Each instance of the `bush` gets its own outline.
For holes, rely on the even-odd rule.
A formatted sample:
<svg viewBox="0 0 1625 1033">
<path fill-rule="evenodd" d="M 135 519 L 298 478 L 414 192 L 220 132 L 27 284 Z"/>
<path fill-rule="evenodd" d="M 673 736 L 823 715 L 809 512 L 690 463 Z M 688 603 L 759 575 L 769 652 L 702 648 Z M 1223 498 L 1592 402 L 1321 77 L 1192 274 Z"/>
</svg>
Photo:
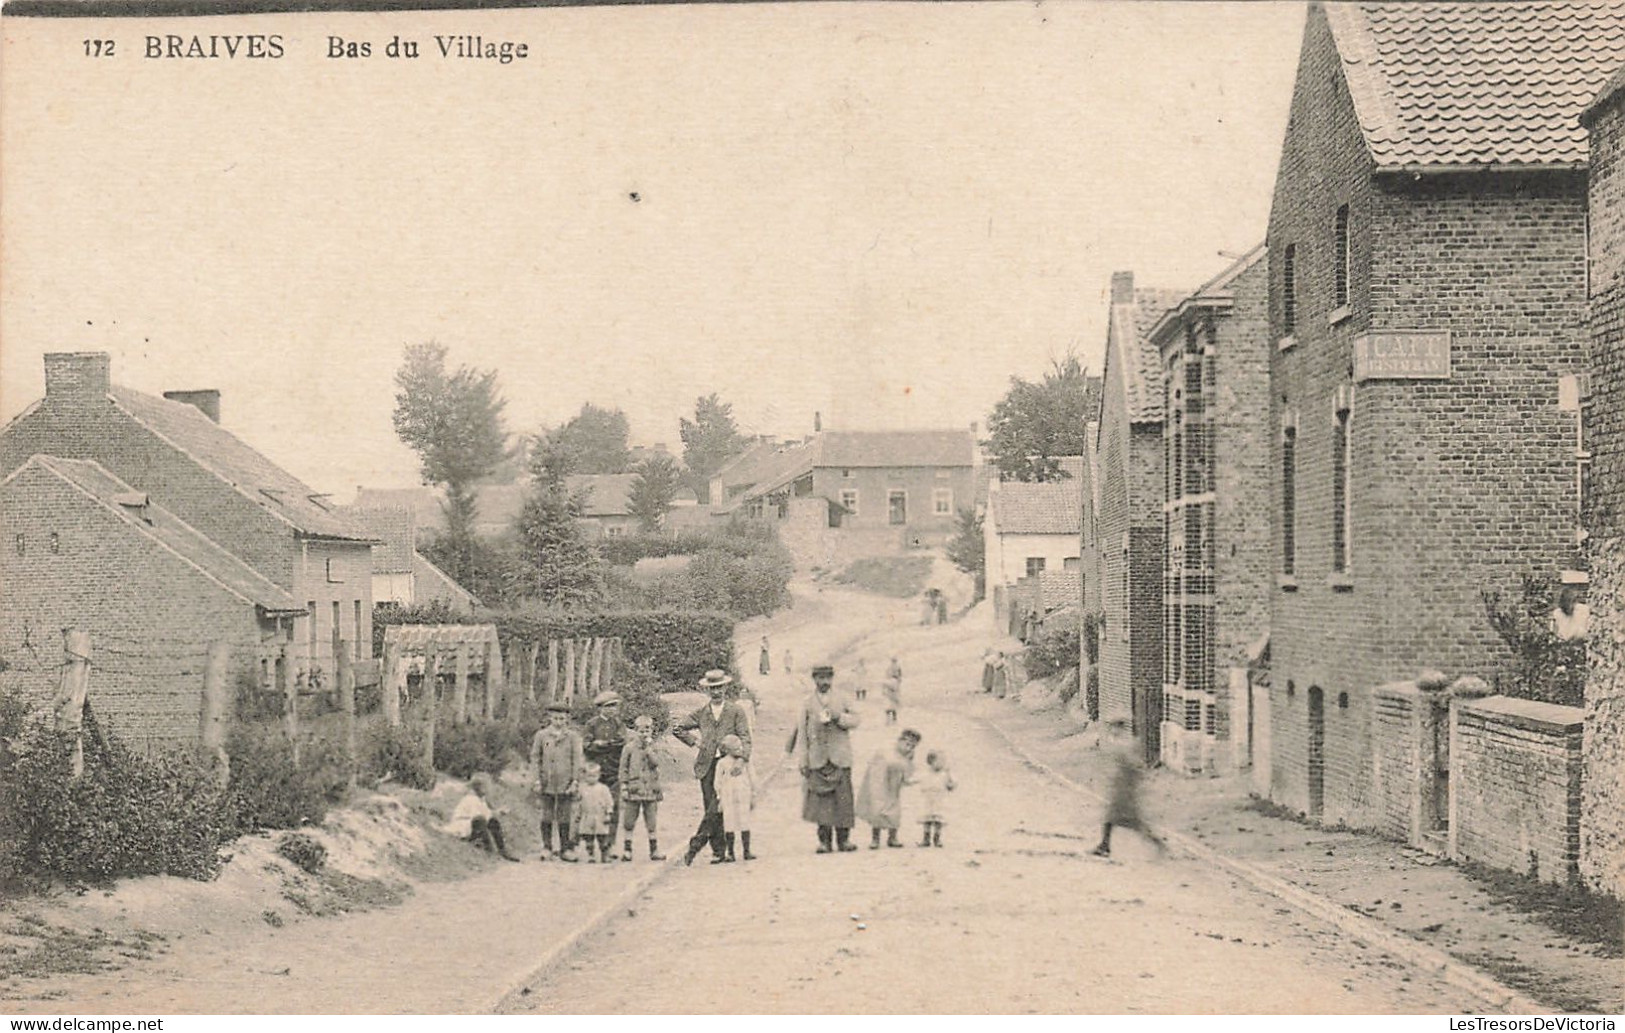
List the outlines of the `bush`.
<svg viewBox="0 0 1625 1033">
<path fill-rule="evenodd" d="M 1057 695 L 1061 702 L 1069 703 L 1077 697 L 1080 686 L 1079 672 L 1076 668 L 1068 669 L 1057 690 Z"/>
<path fill-rule="evenodd" d="M 435 769 L 465 781 L 480 771 L 497 777 L 512 758 L 525 756 L 528 749 L 528 740 L 521 741 L 520 732 L 512 725 L 495 721 L 478 721 L 459 725 L 450 723 L 437 725 L 434 751 Z"/>
<path fill-rule="evenodd" d="M 330 804 L 342 796 L 347 780 L 346 763 L 337 745 L 313 737 L 301 742 L 300 764 L 295 768 L 292 749 L 278 728 L 262 726 L 239 726 L 229 735 L 227 747 L 231 768 L 230 787 L 241 831 L 275 828 L 297 828 L 305 824 L 320 824 Z"/>
<path fill-rule="evenodd" d="M 371 781 L 388 779 L 410 788 L 432 791 L 436 781 L 435 770 L 424 761 L 424 742 L 417 728 L 408 726 L 392 727 L 380 721 L 368 734 L 363 754 L 363 770 Z"/>
<path fill-rule="evenodd" d="M 1030 678 L 1048 678 L 1061 671 L 1075 668 L 1079 665 L 1080 651 L 1080 623 L 1074 615 L 1064 615 L 1046 622 L 1044 630 L 1029 643 L 1023 654 L 1023 665 Z"/>
<path fill-rule="evenodd" d="M 1098 721 L 1100 717 L 1099 692 L 1099 678 L 1098 667 L 1091 665 L 1088 670 L 1085 677 L 1085 695 L 1086 709 L 1089 720 Z"/>
<path fill-rule="evenodd" d="M 213 879 L 222 862 L 218 848 L 236 833 L 235 810 L 228 794 L 219 789 L 207 768 L 190 755 L 177 753 L 148 758 L 135 754 L 117 736 L 100 734 L 93 714 L 87 714 L 84 736 L 84 772 L 78 780 L 69 778 L 73 739 L 42 724 L 23 731 L 12 767 L 0 775 L 0 876 L 62 879 L 74 883 L 102 883 L 119 876 L 161 874 L 197 879 Z"/>
<path fill-rule="evenodd" d="M 276 852 L 307 873 L 313 875 L 318 874 L 325 868 L 327 853 L 325 846 L 306 833 L 292 832 L 284 835 L 277 844 Z"/>
<path fill-rule="evenodd" d="M 1526 576 L 1521 579 L 1518 602 L 1503 607 L 1501 593 L 1497 591 L 1482 592 L 1488 622 L 1511 652 L 1511 660 L 1496 671 L 1493 680 L 1497 691 L 1517 697 L 1577 707 L 1582 706 L 1587 670 L 1586 646 L 1583 639 L 1567 641 L 1558 638 L 1552 627 L 1551 614 L 1555 604 L 1550 580 Z"/>
</svg>

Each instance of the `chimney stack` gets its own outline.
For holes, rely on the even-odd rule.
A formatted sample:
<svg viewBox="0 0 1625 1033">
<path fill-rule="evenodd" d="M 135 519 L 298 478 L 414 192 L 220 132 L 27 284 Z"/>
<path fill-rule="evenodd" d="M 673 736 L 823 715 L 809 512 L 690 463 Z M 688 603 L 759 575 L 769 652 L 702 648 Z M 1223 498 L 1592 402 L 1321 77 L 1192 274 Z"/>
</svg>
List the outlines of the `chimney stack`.
<svg viewBox="0 0 1625 1033">
<path fill-rule="evenodd" d="M 220 420 L 220 392 L 216 389 L 199 389 L 195 390 L 181 390 L 165 391 L 162 396 L 169 400 L 193 406 L 201 411 L 212 421 L 218 424 Z"/>
<path fill-rule="evenodd" d="M 47 399 L 53 401 L 85 401 L 105 398 L 110 390 L 110 355 L 106 352 L 80 352 L 76 353 L 46 353 L 44 363 Z"/>
<path fill-rule="evenodd" d="M 1133 302 L 1134 278 L 1132 271 L 1120 271 L 1112 273 L 1111 286 L 1111 304 L 1128 304 Z"/>
<path fill-rule="evenodd" d="M 814 432 L 816 433 L 821 432 L 822 428 L 821 417 L 821 411 L 815 411 L 814 416 Z"/>
</svg>

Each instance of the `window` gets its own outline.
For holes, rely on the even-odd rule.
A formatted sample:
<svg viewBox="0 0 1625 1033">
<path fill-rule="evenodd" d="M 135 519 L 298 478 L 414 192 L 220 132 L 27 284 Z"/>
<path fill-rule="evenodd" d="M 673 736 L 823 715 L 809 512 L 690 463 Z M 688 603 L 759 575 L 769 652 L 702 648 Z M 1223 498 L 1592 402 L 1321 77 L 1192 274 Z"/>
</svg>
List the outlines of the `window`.
<svg viewBox="0 0 1625 1033">
<path fill-rule="evenodd" d="M 1282 573 L 1288 575 L 1295 573 L 1295 509 L 1296 427 L 1289 425 L 1283 429 L 1281 448 L 1281 493 Z"/>
<path fill-rule="evenodd" d="M 1349 568 L 1350 443 L 1349 426 L 1349 409 L 1341 404 L 1334 413 L 1332 471 L 1333 480 L 1332 491 L 1332 571 L 1345 574 Z"/>
<path fill-rule="evenodd" d="M 334 639 L 342 639 L 342 615 L 341 602 L 335 599 L 332 603 L 332 629 L 331 633 Z M 333 660 L 336 668 L 337 658 L 336 655 Z"/>
<path fill-rule="evenodd" d="M 625 533 L 625 528 L 618 525 L 610 525 L 605 528 L 605 533 L 606 537 L 622 537 Z"/>
<path fill-rule="evenodd" d="M 1348 205 L 1339 206 L 1336 214 L 1334 230 L 1334 259 L 1333 282 L 1334 289 L 1333 306 L 1337 309 L 1346 308 L 1349 304 L 1350 246 L 1350 218 Z"/>
<path fill-rule="evenodd" d="M 907 494 L 906 490 L 893 489 L 888 492 L 888 522 L 892 525 L 904 525 L 907 521 Z"/>
<path fill-rule="evenodd" d="M 849 514 L 856 516 L 859 512 L 859 492 L 855 489 L 842 489 L 840 493 L 840 504 Z"/>
<path fill-rule="evenodd" d="M 849 479 L 853 477 L 853 471 L 850 469 L 842 469 L 841 476 L 844 479 Z"/>
<path fill-rule="evenodd" d="M 1081 571 L 1081 557 L 1065 557 L 1063 560 L 1063 570 L 1070 571 Z"/>
<path fill-rule="evenodd" d="M 25 537 L 24 534 L 19 533 L 15 535 L 15 551 L 18 556 L 24 556 L 26 549 Z"/>
<path fill-rule="evenodd" d="M 1046 559 L 1043 557 L 1027 557 L 1025 563 L 1026 575 L 1030 577 L 1040 574 L 1046 568 Z"/>
<path fill-rule="evenodd" d="M 1288 337 L 1295 335 L 1297 322 L 1296 273 L 1296 244 L 1289 244 L 1284 248 L 1283 259 L 1282 295 L 1283 305 L 1283 332 Z"/>
<path fill-rule="evenodd" d="M 336 574 L 334 559 L 331 557 L 325 558 L 325 578 L 328 583 L 341 583 L 343 579 Z"/>
<path fill-rule="evenodd" d="M 933 513 L 938 516 L 953 515 L 953 494 L 951 489 L 938 488 L 933 491 Z"/>
<path fill-rule="evenodd" d="M 52 532 L 49 537 L 49 546 L 51 554 L 60 554 L 60 535 L 56 532 Z"/>
</svg>

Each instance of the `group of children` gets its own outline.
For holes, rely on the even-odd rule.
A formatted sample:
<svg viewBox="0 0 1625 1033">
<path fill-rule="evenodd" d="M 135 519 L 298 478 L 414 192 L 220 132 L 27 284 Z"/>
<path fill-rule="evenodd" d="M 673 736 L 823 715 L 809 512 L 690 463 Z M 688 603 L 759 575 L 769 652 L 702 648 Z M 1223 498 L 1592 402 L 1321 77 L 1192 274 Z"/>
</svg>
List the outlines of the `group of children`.
<svg viewBox="0 0 1625 1033">
<path fill-rule="evenodd" d="M 880 849 L 883 830 L 887 847 L 903 847 L 899 834 L 902 822 L 902 791 L 907 785 L 917 788 L 921 809 L 922 838 L 919 847 L 941 847 L 947 794 L 956 788 L 944 751 L 934 749 L 925 753 L 926 771 L 916 778 L 914 757 L 923 736 L 913 729 L 904 729 L 892 747 L 876 752 L 866 768 L 856 802 L 856 815 L 872 827 L 870 849 Z"/>
<path fill-rule="evenodd" d="M 654 751 L 654 724 L 649 715 L 639 715 L 632 723 L 633 734 L 622 748 L 613 790 L 606 780 L 601 765 L 585 760 L 581 733 L 569 725 L 569 707 L 562 703 L 551 704 L 532 743 L 530 758 L 540 796 L 541 860 L 577 861 L 575 846 L 584 844 L 588 863 L 610 863 L 614 861 L 613 841 L 618 817 L 625 836 L 620 861 L 632 861 L 632 837 L 640 815 L 644 821 L 651 861 L 665 860 L 658 847 L 658 806 L 663 796 L 657 755 Z"/>
</svg>

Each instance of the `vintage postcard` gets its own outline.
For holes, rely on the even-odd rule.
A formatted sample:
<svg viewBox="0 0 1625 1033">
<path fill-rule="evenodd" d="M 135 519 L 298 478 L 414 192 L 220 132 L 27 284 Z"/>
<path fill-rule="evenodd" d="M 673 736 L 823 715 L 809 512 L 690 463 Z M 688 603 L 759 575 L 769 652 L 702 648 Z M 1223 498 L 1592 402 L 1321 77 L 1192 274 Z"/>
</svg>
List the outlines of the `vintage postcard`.
<svg viewBox="0 0 1625 1033">
<path fill-rule="evenodd" d="M 199 1015 L 689 1014 L 1608 1015 L 1625 1009 L 1619 508 L 1625 483 L 1620 287 L 1625 4 L 1039 2 L 301 6 L 15 0 L 0 14 L 0 1015 L 158 1020 Z"/>
</svg>

